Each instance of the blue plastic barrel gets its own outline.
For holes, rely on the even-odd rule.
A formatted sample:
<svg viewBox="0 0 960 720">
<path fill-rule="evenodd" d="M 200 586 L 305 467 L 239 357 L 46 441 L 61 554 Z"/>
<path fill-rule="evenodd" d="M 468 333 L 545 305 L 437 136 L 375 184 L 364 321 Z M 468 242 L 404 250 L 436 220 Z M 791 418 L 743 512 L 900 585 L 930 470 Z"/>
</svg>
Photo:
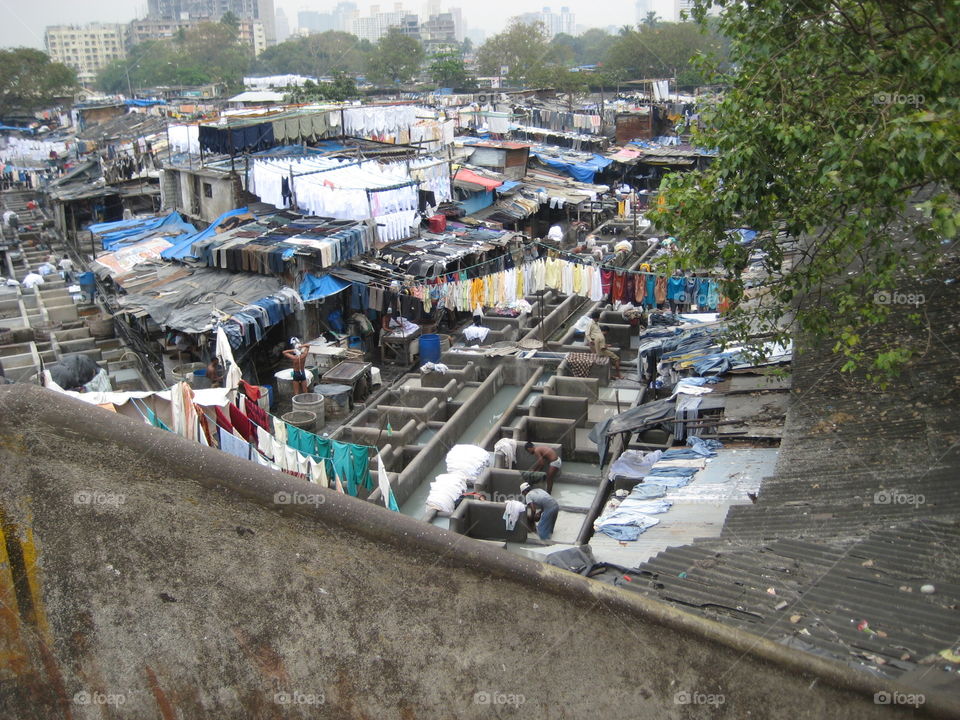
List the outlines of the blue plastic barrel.
<svg viewBox="0 0 960 720">
<path fill-rule="evenodd" d="M 440 361 L 441 352 L 440 341 L 440 336 L 436 334 L 423 334 L 419 340 L 419 347 L 420 361 L 421 365 L 428 362 L 436 363 Z"/>
</svg>

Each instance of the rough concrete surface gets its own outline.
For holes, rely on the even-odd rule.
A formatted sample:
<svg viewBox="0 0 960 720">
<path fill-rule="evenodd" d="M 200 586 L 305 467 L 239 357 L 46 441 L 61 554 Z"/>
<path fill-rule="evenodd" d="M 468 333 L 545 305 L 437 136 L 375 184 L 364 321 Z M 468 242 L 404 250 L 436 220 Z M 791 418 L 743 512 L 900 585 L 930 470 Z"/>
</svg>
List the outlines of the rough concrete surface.
<svg viewBox="0 0 960 720">
<path fill-rule="evenodd" d="M 897 691 L 845 668 L 503 551 L 331 492 L 36 387 L 0 388 L 0 506 L 4 542 L 0 543 L 0 718 L 400 718 L 474 718 L 534 716 L 540 718 L 855 718 L 908 716 L 911 705 L 876 705 L 873 693 Z M 918 709 L 921 716 L 954 716 L 958 708 L 928 701 Z M 311 504 L 277 505 L 274 494 L 300 492 Z"/>
</svg>

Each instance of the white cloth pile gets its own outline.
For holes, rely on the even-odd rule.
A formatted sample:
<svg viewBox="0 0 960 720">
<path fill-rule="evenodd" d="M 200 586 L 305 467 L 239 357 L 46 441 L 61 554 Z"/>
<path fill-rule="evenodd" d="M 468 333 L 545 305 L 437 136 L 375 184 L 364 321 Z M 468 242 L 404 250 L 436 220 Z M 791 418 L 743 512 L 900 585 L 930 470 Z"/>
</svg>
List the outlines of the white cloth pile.
<svg viewBox="0 0 960 720">
<path fill-rule="evenodd" d="M 412 322 L 401 316 L 392 318 L 389 322 L 389 327 L 391 331 L 389 334 L 392 337 L 404 337 L 413 334 L 419 330 L 419 326 Z"/>
<path fill-rule="evenodd" d="M 459 472 L 450 472 L 437 476 L 430 486 L 430 490 L 425 504 L 427 509 L 435 509 L 441 512 L 449 513 L 453 512 L 457 499 L 463 495 L 467 488 L 466 476 Z"/>
<path fill-rule="evenodd" d="M 463 444 L 456 445 L 447 453 L 446 464 L 448 473 L 461 473 L 470 483 L 474 483 L 480 476 L 484 470 L 490 466 L 490 454 L 480 446 Z"/>
<path fill-rule="evenodd" d="M 502 454 L 506 458 L 507 464 L 507 468 L 512 468 L 516 460 L 517 441 L 509 438 L 501 438 L 494 446 L 494 451 Z"/>
<path fill-rule="evenodd" d="M 433 372 L 441 374 L 446 374 L 449 370 L 448 366 L 442 363 L 436 363 L 428 362 L 423 364 L 420 368 L 421 373 L 426 374 Z"/>
<path fill-rule="evenodd" d="M 483 342 L 491 329 L 483 326 L 469 325 L 463 331 L 463 335 L 465 339 L 469 341 L 476 340 Z"/>
<path fill-rule="evenodd" d="M 639 450 L 627 450 L 611 465 L 609 473 L 610 478 L 617 476 L 628 478 L 642 478 L 650 473 L 651 468 L 662 456 L 662 450 L 645 453 Z"/>
<path fill-rule="evenodd" d="M 518 519 L 524 513 L 526 506 L 521 502 L 514 500 L 508 500 L 505 504 L 505 510 L 502 516 L 505 522 L 505 526 L 508 531 L 514 530 Z"/>
</svg>

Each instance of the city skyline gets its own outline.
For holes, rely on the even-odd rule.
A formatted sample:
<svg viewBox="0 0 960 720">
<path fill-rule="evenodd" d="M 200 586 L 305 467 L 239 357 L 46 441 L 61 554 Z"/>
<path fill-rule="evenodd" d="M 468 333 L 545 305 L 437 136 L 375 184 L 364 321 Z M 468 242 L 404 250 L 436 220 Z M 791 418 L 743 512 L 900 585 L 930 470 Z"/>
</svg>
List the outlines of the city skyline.
<svg viewBox="0 0 960 720">
<path fill-rule="evenodd" d="M 36 0 L 30 4 L 14 6 L 8 3 L 6 7 L 8 22 L 0 26 L 0 47 L 12 47 L 23 46 L 44 49 L 44 29 L 51 25 L 100 23 L 127 23 L 136 18 L 144 18 L 147 13 L 147 0 L 92 0 L 84 3 L 68 2 L 64 0 Z M 468 3 L 456 0 L 438 3 L 444 12 L 450 7 L 461 7 L 467 27 L 484 31 L 489 36 L 501 31 L 509 18 L 526 13 L 538 12 L 546 6 L 558 14 L 564 5 L 575 15 L 578 27 L 616 27 L 637 23 L 636 13 L 633 3 L 626 2 L 601 11 L 590 0 L 565 0 L 561 2 L 545 2 L 541 0 L 490 0 L 480 9 L 472 11 Z M 292 32 L 295 28 L 298 14 L 301 10 L 329 12 L 338 4 L 335 0 L 274 0 L 275 7 L 284 9 Z M 674 12 L 675 0 L 650 0 L 660 18 L 669 20 Z M 437 4 L 421 0 L 411 0 L 403 5 L 408 12 L 424 16 L 427 6 Z M 356 2 L 360 14 L 367 15 L 371 6 L 392 7 L 392 2 L 361 2 Z"/>
</svg>

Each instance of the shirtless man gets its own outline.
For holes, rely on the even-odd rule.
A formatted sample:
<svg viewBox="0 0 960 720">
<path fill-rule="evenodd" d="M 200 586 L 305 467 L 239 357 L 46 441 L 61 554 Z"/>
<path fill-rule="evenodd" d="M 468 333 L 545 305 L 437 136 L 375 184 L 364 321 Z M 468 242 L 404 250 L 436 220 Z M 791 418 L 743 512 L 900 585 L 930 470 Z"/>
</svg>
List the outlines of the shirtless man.
<svg viewBox="0 0 960 720">
<path fill-rule="evenodd" d="M 308 385 L 306 377 L 305 368 L 310 346 L 309 344 L 304 345 L 295 339 L 292 339 L 293 349 L 283 350 L 283 356 L 291 360 L 293 367 L 293 374 L 292 378 L 294 395 L 298 395 L 308 392 Z"/>
<path fill-rule="evenodd" d="M 547 494 L 551 493 L 554 481 L 561 471 L 562 462 L 558 454 L 551 448 L 544 446 L 536 446 L 531 442 L 527 442 L 525 446 L 526 451 L 535 456 L 537 459 L 531 471 L 537 471 L 546 466 L 546 482 Z"/>
</svg>

